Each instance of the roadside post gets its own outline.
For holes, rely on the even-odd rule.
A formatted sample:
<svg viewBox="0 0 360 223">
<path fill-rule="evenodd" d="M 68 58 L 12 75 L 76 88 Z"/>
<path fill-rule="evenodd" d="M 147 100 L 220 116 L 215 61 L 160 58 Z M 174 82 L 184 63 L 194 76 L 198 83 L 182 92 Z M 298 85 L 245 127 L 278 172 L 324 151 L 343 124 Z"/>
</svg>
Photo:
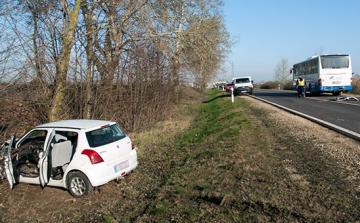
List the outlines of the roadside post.
<svg viewBox="0 0 360 223">
<path fill-rule="evenodd" d="M 232 103 L 234 103 L 234 89 L 235 88 L 231 87 L 231 91 Z"/>
</svg>

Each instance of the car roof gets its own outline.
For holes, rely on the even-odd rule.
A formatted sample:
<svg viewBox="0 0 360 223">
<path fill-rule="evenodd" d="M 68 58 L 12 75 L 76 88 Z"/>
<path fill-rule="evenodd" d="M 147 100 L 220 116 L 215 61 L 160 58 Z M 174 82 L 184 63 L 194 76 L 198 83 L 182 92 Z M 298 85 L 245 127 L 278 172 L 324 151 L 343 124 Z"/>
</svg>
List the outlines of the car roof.
<svg viewBox="0 0 360 223">
<path fill-rule="evenodd" d="M 69 128 L 82 129 L 86 130 L 95 128 L 110 124 L 116 124 L 115 122 L 111 121 L 100 120 L 80 119 L 76 119 L 74 120 L 65 120 L 48 123 L 37 126 L 36 128 Z"/>
<path fill-rule="evenodd" d="M 251 76 L 244 76 L 240 77 L 236 77 L 232 78 L 232 80 L 244 78 L 248 78 L 251 79 Z"/>
</svg>

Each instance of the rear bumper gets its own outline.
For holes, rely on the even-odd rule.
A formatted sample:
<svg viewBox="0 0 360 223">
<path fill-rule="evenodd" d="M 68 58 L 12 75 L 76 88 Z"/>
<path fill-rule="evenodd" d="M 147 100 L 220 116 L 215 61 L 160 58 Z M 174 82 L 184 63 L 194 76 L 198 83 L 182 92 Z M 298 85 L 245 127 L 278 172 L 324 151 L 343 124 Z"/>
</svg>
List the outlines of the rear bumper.
<svg viewBox="0 0 360 223">
<path fill-rule="evenodd" d="M 101 163 L 93 165 L 93 166 L 86 174 L 89 180 L 94 187 L 100 186 L 116 179 L 120 177 L 125 175 L 135 169 L 138 165 L 137 157 L 137 153 L 135 149 L 131 151 L 131 152 L 128 156 L 124 157 L 120 160 L 118 160 L 109 164 Z"/>
<path fill-rule="evenodd" d="M 342 91 L 348 91 L 352 90 L 352 86 L 351 85 L 349 86 L 319 86 L 319 91 L 324 92 Z"/>
<path fill-rule="evenodd" d="M 253 91 L 253 88 L 251 87 L 237 87 L 239 88 L 235 88 L 234 91 L 235 92 L 239 94 L 242 93 L 249 93 Z"/>
</svg>

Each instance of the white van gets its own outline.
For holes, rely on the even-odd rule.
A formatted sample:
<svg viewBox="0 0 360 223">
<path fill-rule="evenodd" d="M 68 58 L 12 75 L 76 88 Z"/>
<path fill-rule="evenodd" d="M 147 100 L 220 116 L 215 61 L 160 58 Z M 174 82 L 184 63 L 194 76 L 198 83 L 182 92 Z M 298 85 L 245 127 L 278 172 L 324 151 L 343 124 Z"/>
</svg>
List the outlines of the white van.
<svg viewBox="0 0 360 223">
<path fill-rule="evenodd" d="M 246 93 L 250 95 L 254 94 L 253 93 L 253 81 L 251 77 L 252 76 L 246 76 L 242 77 L 238 77 L 232 78 L 232 82 L 234 87 L 234 95 L 237 95 Z"/>
</svg>

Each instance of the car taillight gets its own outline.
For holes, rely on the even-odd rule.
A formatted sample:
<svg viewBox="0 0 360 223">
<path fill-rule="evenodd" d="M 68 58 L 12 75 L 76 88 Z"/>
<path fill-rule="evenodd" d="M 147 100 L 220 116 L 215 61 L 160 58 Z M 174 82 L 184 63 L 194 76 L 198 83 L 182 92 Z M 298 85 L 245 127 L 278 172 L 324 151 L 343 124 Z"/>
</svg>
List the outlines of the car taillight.
<svg viewBox="0 0 360 223">
<path fill-rule="evenodd" d="M 132 150 L 136 148 L 135 147 L 133 142 L 130 138 L 131 142 L 131 144 Z"/>
<path fill-rule="evenodd" d="M 104 161 L 100 155 L 95 151 L 88 149 L 84 149 L 86 150 L 83 150 L 81 154 L 86 155 L 88 156 L 92 164 L 96 164 L 99 163 L 104 162 Z"/>
</svg>

